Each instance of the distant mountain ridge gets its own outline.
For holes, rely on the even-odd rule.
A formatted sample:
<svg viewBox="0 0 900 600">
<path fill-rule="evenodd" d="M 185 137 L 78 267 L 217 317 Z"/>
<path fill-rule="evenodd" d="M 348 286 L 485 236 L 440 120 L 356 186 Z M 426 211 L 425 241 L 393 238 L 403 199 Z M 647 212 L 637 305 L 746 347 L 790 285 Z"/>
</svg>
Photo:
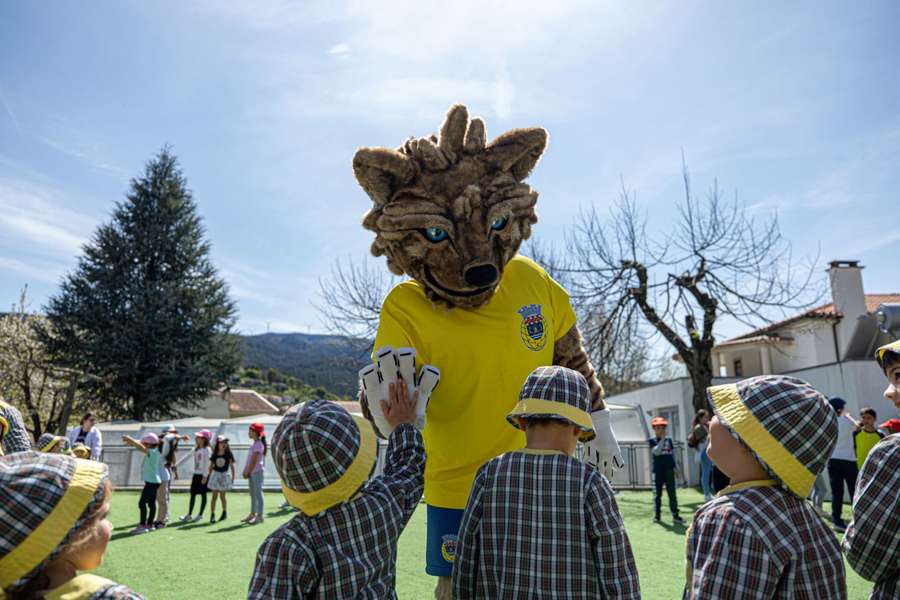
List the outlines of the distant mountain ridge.
<svg viewBox="0 0 900 600">
<path fill-rule="evenodd" d="M 264 369 L 272 367 L 291 375 L 314 387 L 320 386 L 337 395 L 355 397 L 358 388 L 357 379 L 358 370 L 363 367 L 368 360 L 371 342 L 342 336 L 294 333 L 268 333 L 264 334 L 240 336 L 244 349 L 244 366 L 253 366 Z"/>
</svg>

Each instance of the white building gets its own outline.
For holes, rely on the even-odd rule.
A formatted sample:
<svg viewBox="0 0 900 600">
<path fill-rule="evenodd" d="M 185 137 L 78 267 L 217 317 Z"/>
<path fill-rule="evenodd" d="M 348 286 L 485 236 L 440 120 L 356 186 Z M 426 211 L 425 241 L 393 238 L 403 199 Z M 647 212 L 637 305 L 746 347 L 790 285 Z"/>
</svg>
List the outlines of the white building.
<svg viewBox="0 0 900 600">
<path fill-rule="evenodd" d="M 854 416 L 865 406 L 874 407 L 880 420 L 896 416 L 896 408 L 882 396 L 887 383 L 873 356 L 875 348 L 893 339 L 878 329 L 874 313 L 881 304 L 900 304 L 900 293 L 865 294 L 859 261 L 832 261 L 828 269 L 832 301 L 789 318 L 721 342 L 713 349 L 713 371 L 719 375 L 714 384 L 732 382 L 746 377 L 768 374 L 785 374 L 807 381 L 827 396 L 839 396 L 847 400 L 847 408 Z M 652 416 L 664 416 L 670 421 L 670 434 L 675 441 L 686 441 L 693 414 L 691 382 L 687 377 L 649 386 L 609 398 L 612 403 L 639 405 Z M 689 481 L 697 479 L 694 472 Z"/>
</svg>

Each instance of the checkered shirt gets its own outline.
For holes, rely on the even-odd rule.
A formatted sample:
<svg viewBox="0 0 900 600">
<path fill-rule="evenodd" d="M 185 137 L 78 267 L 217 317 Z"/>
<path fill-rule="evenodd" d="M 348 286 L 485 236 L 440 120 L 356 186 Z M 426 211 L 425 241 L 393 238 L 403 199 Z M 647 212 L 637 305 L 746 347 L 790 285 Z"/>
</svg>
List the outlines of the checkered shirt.
<svg viewBox="0 0 900 600">
<path fill-rule="evenodd" d="M 4 454 L 9 454 L 28 451 L 32 449 L 29 437 L 19 410 L 0 399 L 0 415 L 9 423 L 9 430 L 2 440 L 2 449 Z"/>
<path fill-rule="evenodd" d="M 145 600 L 145 598 L 124 585 L 118 584 L 113 584 L 94 593 L 83 600 Z"/>
<path fill-rule="evenodd" d="M 514 599 L 540 597 L 558 597 L 572 600 L 593 598 L 640 598 L 639 580 L 628 537 L 611 488 L 602 475 L 574 458 L 560 454 L 533 454 L 520 451 L 505 454 L 486 463 L 478 473 L 461 523 L 453 573 L 455 599 Z"/>
<path fill-rule="evenodd" d="M 687 534 L 687 579 L 683 597 L 692 600 L 722 600 L 744 598 L 781 598 L 795 600 L 838 600 L 847 598 L 843 559 L 835 536 L 814 510 L 811 504 L 777 485 L 731 490 L 725 489 L 719 496 L 699 509 Z"/>
<path fill-rule="evenodd" d="M 736 383 L 738 393 L 747 407 L 766 430 L 789 452 L 812 473 L 818 474 L 823 471 L 837 441 L 837 416 L 824 396 L 807 383 L 796 378 L 781 376 L 760 376 L 745 379 Z M 719 419 L 725 424 L 729 432 L 750 451 L 753 456 L 773 478 L 780 480 L 778 473 L 741 439 L 720 414 Z"/>
<path fill-rule="evenodd" d="M 28 451 L 0 457 L 0 558 L 4 557 L 20 544 L 45 520 L 61 499 L 76 468 L 75 459 L 62 455 Z M 101 484 L 81 516 L 52 553 L 37 567 L 9 587 L 7 591 L 15 591 L 22 588 L 51 560 L 58 554 L 84 521 L 84 516 L 94 513 L 104 496 L 104 486 Z M 105 473 L 103 481 L 109 476 Z"/>
<path fill-rule="evenodd" d="M 249 599 L 311 599 L 366 598 L 373 599 L 396 598 L 395 585 L 396 543 L 422 495 L 424 480 L 425 451 L 421 435 L 412 425 L 404 424 L 395 429 L 389 440 L 384 473 L 366 483 L 359 494 L 349 501 L 326 510 L 312 517 L 300 514 L 271 534 L 260 547 L 248 594 Z"/>
<path fill-rule="evenodd" d="M 853 504 L 853 519 L 847 530 L 842 544 L 848 561 L 853 569 L 864 578 L 876 583 L 869 600 L 895 599 L 900 598 L 900 434 L 894 434 L 884 439 L 872 449 L 859 476 Z"/>
</svg>

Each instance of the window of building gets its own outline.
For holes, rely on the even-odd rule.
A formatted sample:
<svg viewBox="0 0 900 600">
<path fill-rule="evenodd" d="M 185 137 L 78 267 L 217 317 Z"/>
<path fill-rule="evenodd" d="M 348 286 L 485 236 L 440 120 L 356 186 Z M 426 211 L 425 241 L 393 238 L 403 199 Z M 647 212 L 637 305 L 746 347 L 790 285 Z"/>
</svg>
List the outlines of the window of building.
<svg viewBox="0 0 900 600">
<path fill-rule="evenodd" d="M 743 372 L 742 363 L 741 359 L 736 359 L 733 361 L 734 377 L 743 377 Z"/>
</svg>

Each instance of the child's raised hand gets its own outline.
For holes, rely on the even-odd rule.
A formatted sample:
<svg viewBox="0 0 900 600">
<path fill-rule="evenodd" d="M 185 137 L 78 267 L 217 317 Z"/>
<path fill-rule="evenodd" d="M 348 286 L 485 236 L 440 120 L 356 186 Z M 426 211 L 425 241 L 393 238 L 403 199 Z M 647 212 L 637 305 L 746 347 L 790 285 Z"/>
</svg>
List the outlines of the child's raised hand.
<svg viewBox="0 0 900 600">
<path fill-rule="evenodd" d="M 416 389 L 411 398 L 409 395 L 408 386 L 401 383 L 399 386 L 396 382 L 388 385 L 388 401 L 382 400 L 381 405 L 384 417 L 391 426 L 393 428 L 403 423 L 414 423 L 416 416 L 416 407 L 420 393 Z"/>
</svg>

